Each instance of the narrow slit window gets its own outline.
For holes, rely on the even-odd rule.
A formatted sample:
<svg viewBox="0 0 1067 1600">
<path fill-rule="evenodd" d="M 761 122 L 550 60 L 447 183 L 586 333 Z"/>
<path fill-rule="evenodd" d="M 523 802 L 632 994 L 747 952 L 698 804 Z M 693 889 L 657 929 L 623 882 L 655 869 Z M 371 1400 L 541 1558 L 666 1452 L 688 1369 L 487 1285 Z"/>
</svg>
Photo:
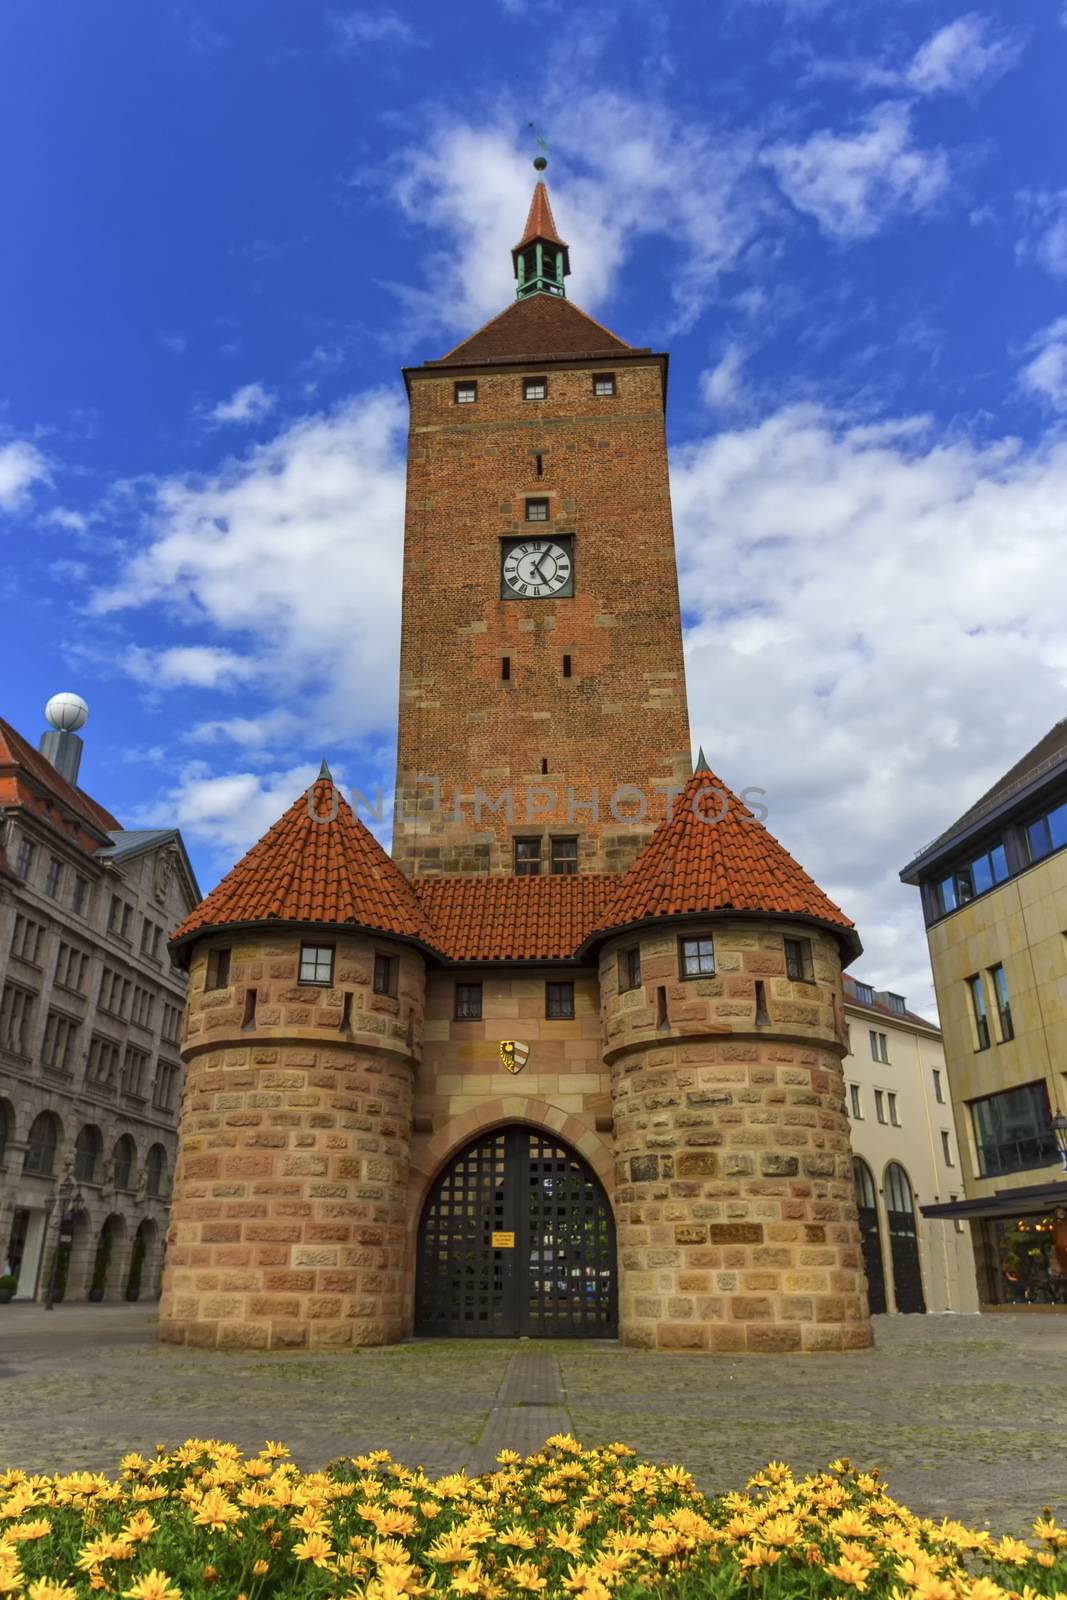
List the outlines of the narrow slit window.
<svg viewBox="0 0 1067 1600">
<path fill-rule="evenodd" d="M 766 995 L 765 984 L 763 980 L 755 980 L 755 1022 L 757 1027 L 769 1025 L 770 1020 L 766 1002 Z"/>
<path fill-rule="evenodd" d="M 535 470 L 537 479 L 542 479 L 544 475 L 544 459 L 541 453 L 535 454 Z"/>
<path fill-rule="evenodd" d="M 548 758 L 543 757 L 541 761 L 541 775 L 547 775 L 549 770 Z"/>
<path fill-rule="evenodd" d="M 242 1029 L 251 1030 L 255 1028 L 256 1022 L 257 998 L 258 990 L 250 987 L 246 992 Z"/>
<path fill-rule="evenodd" d="M 352 1000 L 353 996 L 351 991 L 345 991 L 343 998 L 343 1005 L 342 1016 L 339 1029 L 342 1033 L 346 1033 L 351 1032 L 351 1020 Z"/>
<path fill-rule="evenodd" d="M 572 678 L 572 656 L 566 652 L 563 656 L 562 669 L 562 674 L 564 678 Z"/>
<path fill-rule="evenodd" d="M 501 662 L 501 677 L 502 681 L 509 681 L 511 677 L 511 662 L 509 656 L 503 656 Z"/>
<path fill-rule="evenodd" d="M 668 1024 L 667 992 L 665 986 L 661 985 L 657 987 L 657 1028 L 666 1028 Z"/>
</svg>

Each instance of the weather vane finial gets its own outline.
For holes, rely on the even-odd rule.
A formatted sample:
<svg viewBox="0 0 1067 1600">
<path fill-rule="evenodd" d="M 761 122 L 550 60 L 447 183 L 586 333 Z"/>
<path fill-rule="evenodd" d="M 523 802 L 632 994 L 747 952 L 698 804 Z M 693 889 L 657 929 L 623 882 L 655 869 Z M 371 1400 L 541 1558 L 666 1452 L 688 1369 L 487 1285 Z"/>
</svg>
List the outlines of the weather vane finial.
<svg viewBox="0 0 1067 1600">
<path fill-rule="evenodd" d="M 546 169 L 548 162 L 546 152 L 548 148 L 547 142 L 543 136 L 539 134 L 535 123 L 531 119 L 528 123 L 528 127 L 536 134 L 538 152 L 533 161 L 533 165 L 536 171 L 540 173 Z"/>
</svg>

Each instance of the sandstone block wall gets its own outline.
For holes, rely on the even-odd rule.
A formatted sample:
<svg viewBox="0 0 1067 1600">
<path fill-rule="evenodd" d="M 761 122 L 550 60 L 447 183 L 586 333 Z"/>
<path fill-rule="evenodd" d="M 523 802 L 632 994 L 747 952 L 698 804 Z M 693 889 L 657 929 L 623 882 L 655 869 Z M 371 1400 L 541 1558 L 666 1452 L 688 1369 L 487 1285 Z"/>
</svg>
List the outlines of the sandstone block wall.
<svg viewBox="0 0 1067 1600">
<path fill-rule="evenodd" d="M 730 922 L 647 931 L 606 945 L 599 968 L 607 1055 L 612 1074 L 619 1257 L 620 1334 L 624 1342 L 649 1348 L 768 1352 L 856 1348 L 871 1344 L 841 1063 L 844 1029 L 838 949 L 830 935 L 795 925 Z M 678 936 L 712 935 L 717 967 L 715 977 L 680 979 Z M 812 938 L 813 982 L 792 982 L 785 976 L 784 935 Z M 638 943 L 641 954 L 641 987 L 619 989 L 619 953 Z"/>
<path fill-rule="evenodd" d="M 624 870 L 667 809 L 655 786 L 684 783 L 690 772 L 690 752 L 659 358 L 628 358 L 615 362 L 469 371 L 479 386 L 475 405 L 453 403 L 458 370 L 418 369 L 410 374 L 411 408 L 405 540 L 397 787 L 412 797 L 411 812 L 395 821 L 393 855 L 407 874 L 511 873 L 514 836 L 556 835 L 578 836 L 581 870 Z M 501 599 L 501 539 L 573 535 L 576 594 L 571 598 Z M 645 822 L 637 821 L 638 804 L 620 801 L 612 817 L 610 799 L 619 785 L 635 785 L 649 796 Z M 474 814 L 478 787 L 494 799 L 510 788 L 513 810 Z M 548 376 L 548 398 L 534 403 L 522 398 L 523 373 Z M 606 366 L 615 370 L 617 394 L 595 398 L 591 377 Z M 526 522 L 526 499 L 535 496 L 549 500 L 548 522 Z M 440 782 L 440 812 L 432 786 L 416 782 L 421 774 Z M 575 808 L 568 817 L 567 788 L 574 789 Z M 458 818 L 452 815 L 455 790 L 462 796 Z M 597 790 L 600 814 L 589 812 Z"/>
<path fill-rule="evenodd" d="M 160 1320 L 162 1338 L 191 1344 L 283 1349 L 391 1342 L 406 1335 L 410 1311 L 406 1223 L 413 1072 L 421 1051 L 425 982 L 423 957 L 391 941 L 307 933 L 308 941 L 336 946 L 334 984 L 328 988 L 298 983 L 301 935 L 235 929 L 198 943 L 191 964 L 184 1053 L 187 1074 Z M 399 967 L 396 996 L 373 993 L 374 952 L 397 956 Z M 231 950 L 230 980 L 226 988 L 205 988 L 210 950 Z"/>
</svg>

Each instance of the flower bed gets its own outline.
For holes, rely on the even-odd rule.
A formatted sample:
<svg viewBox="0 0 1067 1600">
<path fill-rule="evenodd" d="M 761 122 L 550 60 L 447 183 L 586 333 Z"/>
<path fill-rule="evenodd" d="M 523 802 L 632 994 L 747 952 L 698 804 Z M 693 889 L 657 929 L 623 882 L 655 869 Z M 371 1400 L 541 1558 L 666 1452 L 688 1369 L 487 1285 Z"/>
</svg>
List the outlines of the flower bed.
<svg viewBox="0 0 1067 1600">
<path fill-rule="evenodd" d="M 400 1600 L 401 1596 L 572 1597 L 577 1600 L 751 1596 L 756 1600 L 808 1600 L 860 1594 L 877 1600 L 999 1600 L 1003 1596 L 1067 1598 L 1067 1534 L 1046 1514 L 1033 1528 L 1035 1544 L 917 1517 L 889 1497 L 878 1476 L 838 1460 L 826 1471 L 799 1480 L 782 1464 L 771 1464 L 742 1491 L 707 1500 L 682 1467 L 641 1463 L 623 1444 L 587 1451 L 567 1436 L 556 1436 L 531 1458 L 502 1451 L 497 1471 L 474 1480 L 458 1473 L 435 1479 L 398 1465 L 383 1451 L 338 1462 L 322 1473 L 301 1473 L 276 1443 L 246 1459 L 234 1445 L 193 1439 L 172 1452 L 125 1457 L 118 1481 L 86 1472 L 35 1478 L 16 1470 L 0 1475 L 0 1594 L 39 1600 L 87 1600 L 95 1594 L 133 1600 L 264 1600 L 270 1596 L 347 1600 Z"/>
</svg>

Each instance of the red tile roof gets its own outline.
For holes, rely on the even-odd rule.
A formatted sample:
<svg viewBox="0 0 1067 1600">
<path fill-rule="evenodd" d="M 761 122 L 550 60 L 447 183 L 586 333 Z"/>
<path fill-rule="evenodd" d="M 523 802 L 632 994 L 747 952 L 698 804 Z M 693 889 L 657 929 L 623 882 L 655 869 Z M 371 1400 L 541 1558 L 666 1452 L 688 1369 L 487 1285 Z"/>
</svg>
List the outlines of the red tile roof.
<svg viewBox="0 0 1067 1600">
<path fill-rule="evenodd" d="M 741 803 L 705 769 L 694 774 L 671 819 L 660 824 L 628 873 L 522 877 L 473 875 L 407 880 L 327 778 L 315 782 L 310 803 L 303 794 L 176 931 L 172 943 L 183 946 L 198 934 L 233 925 L 279 923 L 359 927 L 409 940 L 449 961 L 476 962 L 559 961 L 588 956 L 599 938 L 636 923 L 727 911 L 805 917 L 834 927 L 853 958 L 860 948 L 852 923 Z M 717 824 L 706 820 L 725 807 L 725 815 Z"/>
<path fill-rule="evenodd" d="M 755 817 L 708 769 L 699 767 L 676 803 L 671 817 L 661 822 L 606 906 L 596 930 L 601 934 L 635 923 L 725 911 L 806 917 L 839 928 L 854 955 L 858 943 L 853 924 Z"/>
<path fill-rule="evenodd" d="M 111 830 L 119 830 L 121 825 L 118 820 L 80 788 L 67 782 L 46 757 L 32 747 L 9 723 L 0 718 L 0 805 L 25 805 L 38 812 L 42 811 L 50 798 L 74 814 L 91 832 L 79 842 L 90 851 L 110 841 L 107 836 Z"/>
<path fill-rule="evenodd" d="M 419 898 L 433 926 L 436 946 L 449 960 L 497 962 L 570 959 L 589 932 L 599 925 L 604 909 L 620 881 L 615 874 L 584 874 L 535 877 L 445 877 L 418 881 Z"/>
<path fill-rule="evenodd" d="M 351 924 L 432 946 L 433 933 L 412 886 L 352 810 L 328 777 L 320 777 L 287 811 L 176 930 L 171 943 L 184 944 L 197 933 L 231 925 L 271 923 Z"/>
<path fill-rule="evenodd" d="M 513 303 L 438 361 L 427 362 L 426 367 L 567 359 L 610 359 L 616 355 L 637 351 L 562 296 L 536 294 Z"/>
<path fill-rule="evenodd" d="M 521 250 L 528 244 L 535 240 L 545 240 L 566 248 L 566 244 L 558 234 L 552 212 L 545 183 L 539 180 L 535 185 L 523 236 L 515 248 L 516 252 Z"/>
</svg>

